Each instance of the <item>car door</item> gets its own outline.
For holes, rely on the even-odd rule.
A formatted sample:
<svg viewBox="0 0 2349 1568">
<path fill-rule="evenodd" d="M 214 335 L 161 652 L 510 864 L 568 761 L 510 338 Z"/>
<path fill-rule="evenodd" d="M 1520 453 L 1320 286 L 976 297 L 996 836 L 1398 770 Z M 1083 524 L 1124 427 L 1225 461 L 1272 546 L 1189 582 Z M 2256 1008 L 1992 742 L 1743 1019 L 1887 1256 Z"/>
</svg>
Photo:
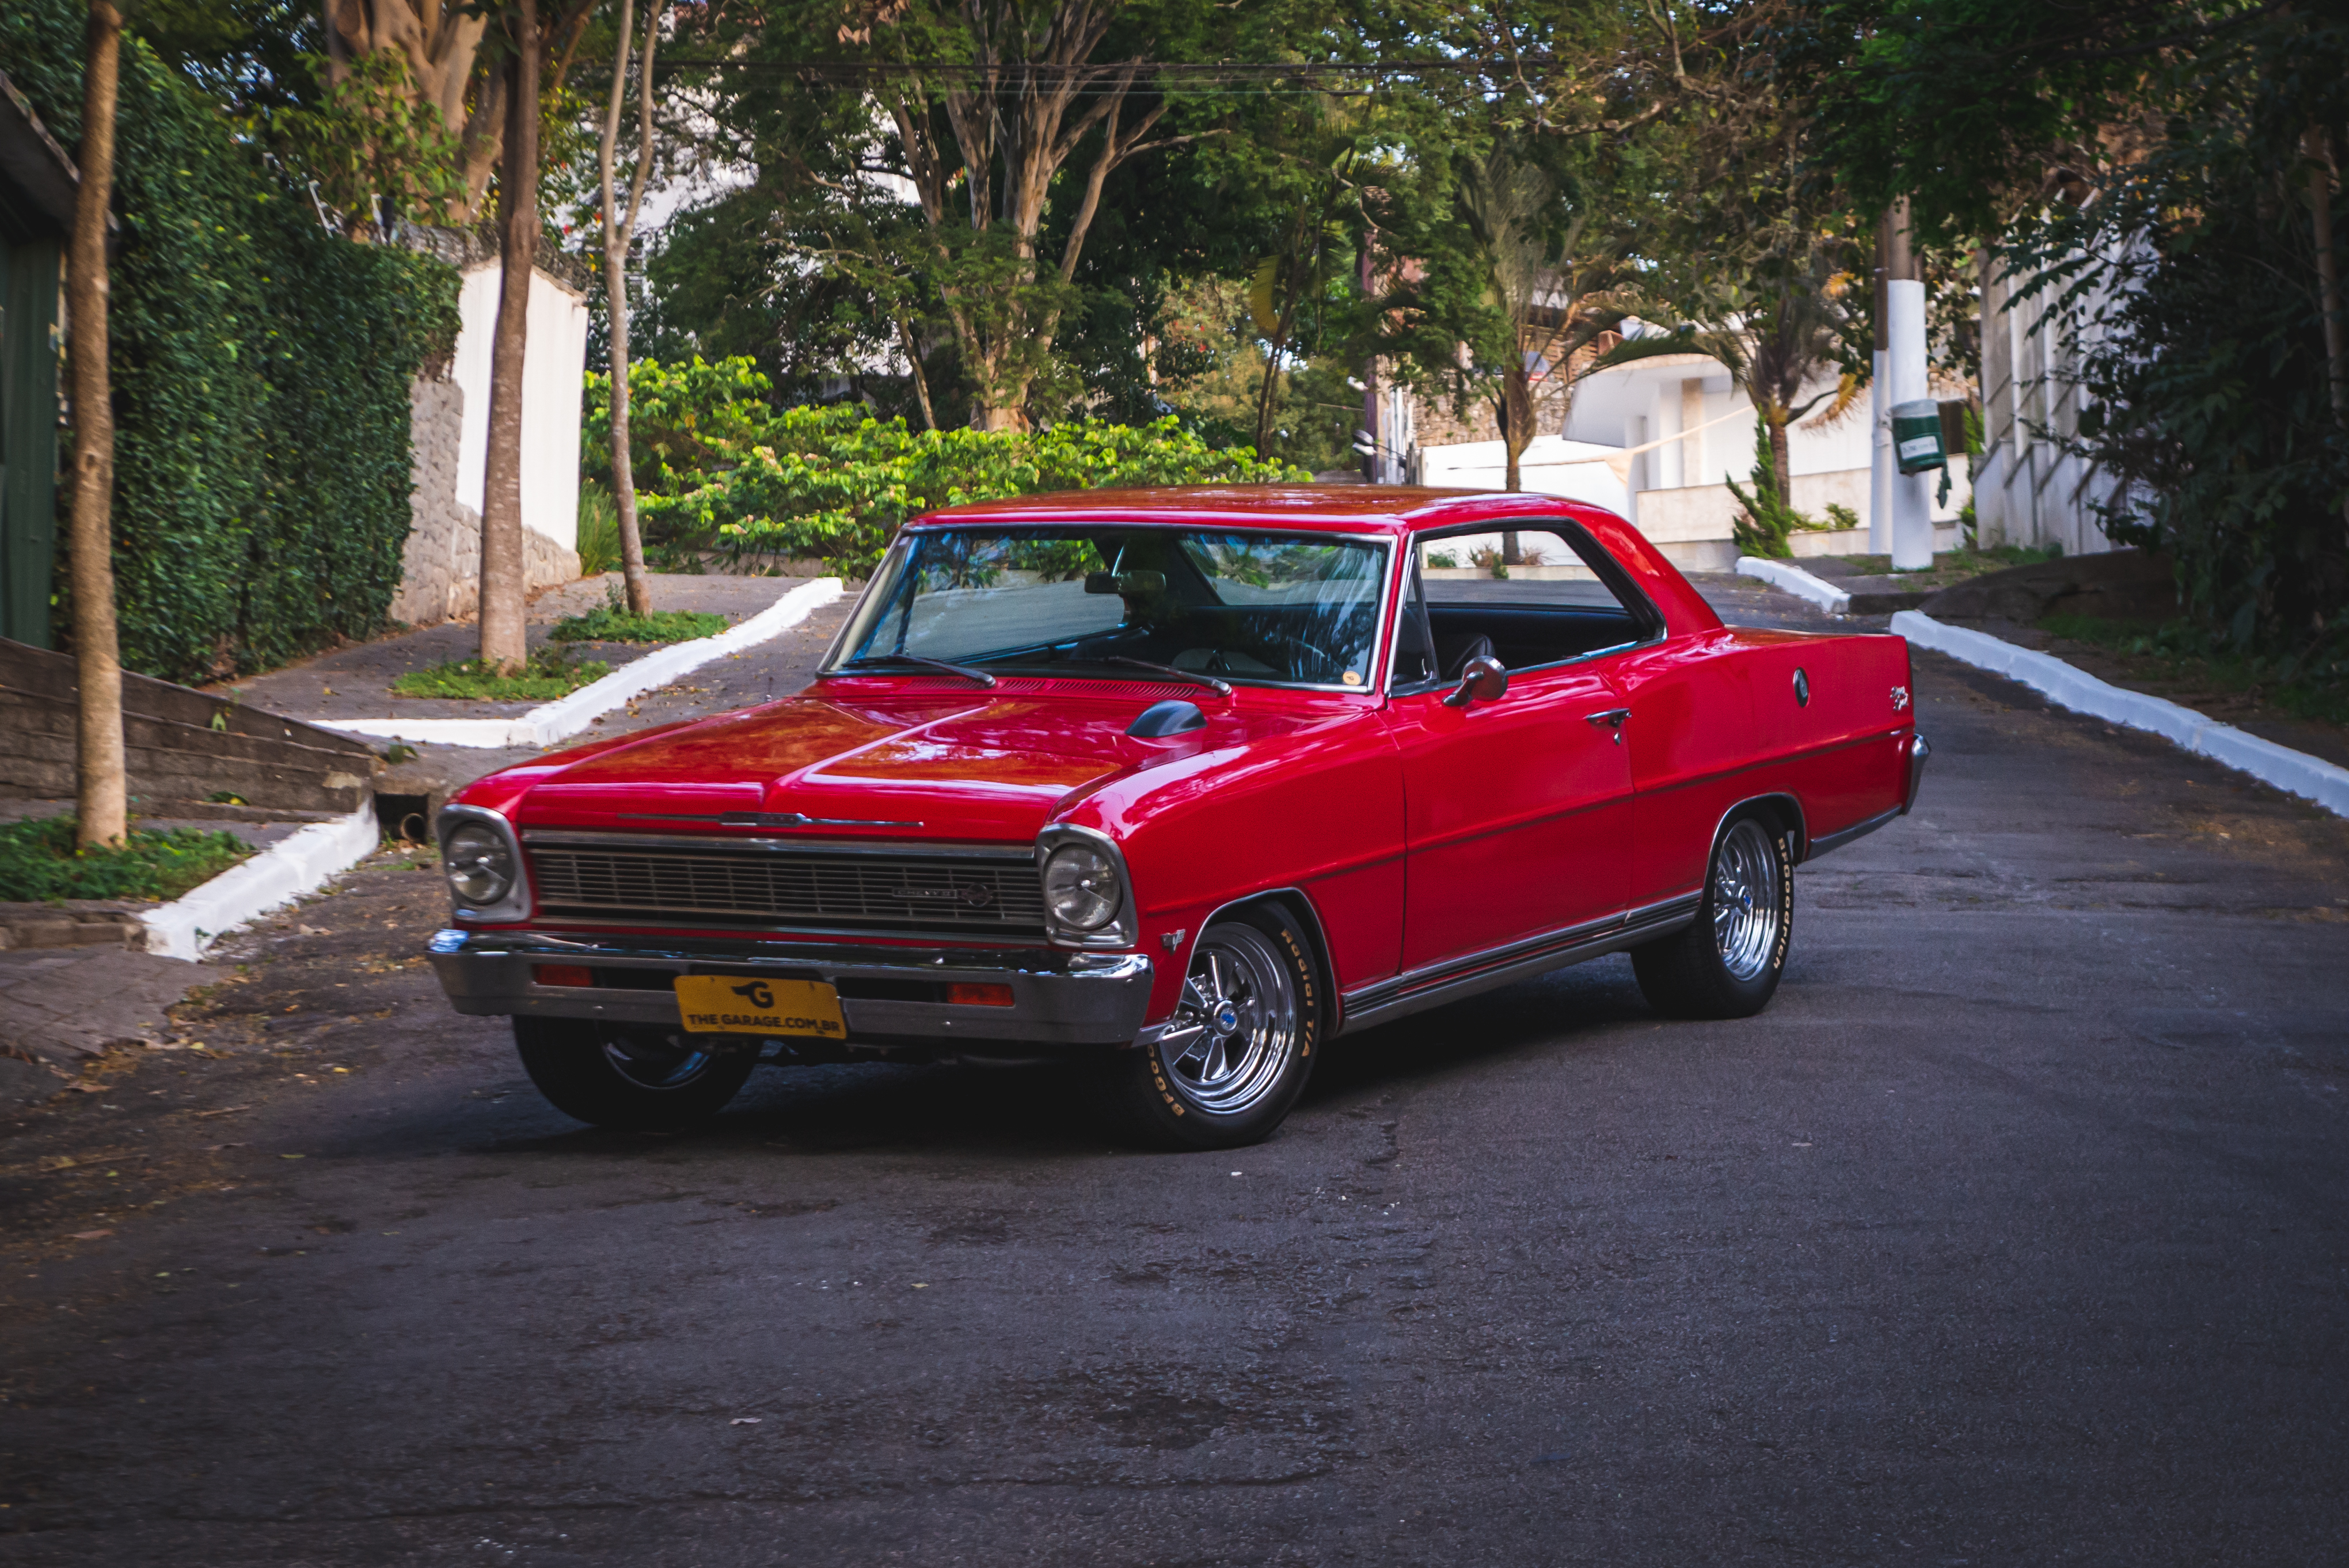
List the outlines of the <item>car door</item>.
<svg viewBox="0 0 2349 1568">
<path fill-rule="evenodd" d="M 1609 652 L 1639 638 L 1640 626 L 1582 557 L 1573 525 L 1522 522 L 1513 531 L 1435 534 L 1415 538 L 1387 717 L 1404 771 L 1406 861 L 1402 969 L 1405 974 L 1618 917 L 1626 906 L 1631 865 L 1631 773 L 1620 730 L 1625 706 L 1609 676 Z M 1482 652 L 1498 658 L 1508 672 L 1507 690 L 1496 699 L 1454 703 L 1462 665 Z"/>
</svg>

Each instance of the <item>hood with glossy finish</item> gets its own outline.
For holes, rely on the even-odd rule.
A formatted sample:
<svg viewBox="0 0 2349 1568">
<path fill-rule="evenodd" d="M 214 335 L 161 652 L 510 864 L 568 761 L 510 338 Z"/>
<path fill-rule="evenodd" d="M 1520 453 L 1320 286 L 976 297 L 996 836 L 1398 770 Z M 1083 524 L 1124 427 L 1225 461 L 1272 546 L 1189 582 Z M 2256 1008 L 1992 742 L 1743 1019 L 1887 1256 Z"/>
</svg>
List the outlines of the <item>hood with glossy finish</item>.
<svg viewBox="0 0 2349 1568">
<path fill-rule="evenodd" d="M 522 826 L 692 832 L 731 812 L 816 819 L 793 830 L 854 836 L 1026 841 L 1070 800 L 1115 779 L 1195 755 L 1294 731 L 1311 717 L 1201 696 L 1206 727 L 1164 740 L 1143 740 L 1123 733 L 1144 707 L 1177 693 L 1162 688 L 1123 697 L 1094 696 L 1027 682 L 993 692 L 882 678 L 833 681 L 790 699 L 543 760 L 482 781 L 464 798 L 502 808 Z"/>
</svg>

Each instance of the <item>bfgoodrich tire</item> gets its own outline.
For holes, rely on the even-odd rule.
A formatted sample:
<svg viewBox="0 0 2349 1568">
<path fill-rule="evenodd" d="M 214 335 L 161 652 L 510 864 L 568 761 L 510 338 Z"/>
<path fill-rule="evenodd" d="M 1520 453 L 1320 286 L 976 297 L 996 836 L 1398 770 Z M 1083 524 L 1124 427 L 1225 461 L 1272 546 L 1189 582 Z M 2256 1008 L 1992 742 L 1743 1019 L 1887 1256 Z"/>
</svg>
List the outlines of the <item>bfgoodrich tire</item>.
<svg viewBox="0 0 2349 1568">
<path fill-rule="evenodd" d="M 736 1094 L 758 1061 L 757 1047 L 733 1041 L 720 1042 L 692 1035 L 570 1019 L 516 1016 L 513 1023 L 518 1052 L 533 1083 L 558 1110 L 592 1125 L 630 1130 L 674 1130 L 714 1117 Z"/>
<path fill-rule="evenodd" d="M 1708 871 L 1703 899 L 1693 923 L 1681 932 L 1631 950 L 1636 976 L 1643 995 L 1657 1012 L 1674 1017 L 1721 1019 L 1751 1016 L 1769 1002 L 1782 976 L 1791 937 L 1793 906 L 1792 860 L 1786 839 L 1759 812 L 1733 818 L 1722 833 Z"/>
<path fill-rule="evenodd" d="M 1310 1076 L 1327 998 L 1304 934 L 1275 908 L 1266 906 L 1233 914 L 1206 928 L 1197 940 L 1174 1016 L 1152 1046 L 1123 1052 L 1104 1068 L 1103 1085 L 1109 1111 L 1129 1138 L 1148 1147 L 1200 1151 L 1254 1144 L 1270 1135 L 1285 1119 Z"/>
</svg>

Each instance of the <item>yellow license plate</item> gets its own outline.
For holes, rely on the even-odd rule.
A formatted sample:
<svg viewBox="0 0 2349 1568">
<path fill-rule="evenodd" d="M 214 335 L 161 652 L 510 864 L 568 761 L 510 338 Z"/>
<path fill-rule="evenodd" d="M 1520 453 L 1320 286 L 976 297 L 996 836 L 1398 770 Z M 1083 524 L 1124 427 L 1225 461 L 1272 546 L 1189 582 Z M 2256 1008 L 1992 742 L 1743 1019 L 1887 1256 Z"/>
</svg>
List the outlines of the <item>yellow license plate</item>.
<svg viewBox="0 0 2349 1568">
<path fill-rule="evenodd" d="M 678 976 L 674 983 L 685 1029 L 691 1032 L 738 1033 L 844 1039 L 845 1027 L 835 986 L 817 981 L 705 976 Z"/>
</svg>

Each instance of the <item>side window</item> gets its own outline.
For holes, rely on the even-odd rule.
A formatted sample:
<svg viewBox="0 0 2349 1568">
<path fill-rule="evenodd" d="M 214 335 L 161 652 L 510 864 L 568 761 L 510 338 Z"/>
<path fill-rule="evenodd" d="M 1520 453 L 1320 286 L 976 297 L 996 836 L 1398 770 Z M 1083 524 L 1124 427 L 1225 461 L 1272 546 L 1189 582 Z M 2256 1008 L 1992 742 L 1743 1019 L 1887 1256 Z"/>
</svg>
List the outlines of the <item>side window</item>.
<svg viewBox="0 0 2349 1568">
<path fill-rule="evenodd" d="M 1644 603 L 1621 597 L 1584 553 L 1578 531 L 1531 521 L 1510 531 L 1484 531 L 1423 537 L 1415 542 L 1415 574 L 1423 591 L 1428 634 L 1438 679 L 1455 680 L 1467 659 L 1483 654 L 1496 657 L 1512 672 L 1563 662 L 1640 641 L 1648 634 L 1651 613 Z"/>
</svg>

